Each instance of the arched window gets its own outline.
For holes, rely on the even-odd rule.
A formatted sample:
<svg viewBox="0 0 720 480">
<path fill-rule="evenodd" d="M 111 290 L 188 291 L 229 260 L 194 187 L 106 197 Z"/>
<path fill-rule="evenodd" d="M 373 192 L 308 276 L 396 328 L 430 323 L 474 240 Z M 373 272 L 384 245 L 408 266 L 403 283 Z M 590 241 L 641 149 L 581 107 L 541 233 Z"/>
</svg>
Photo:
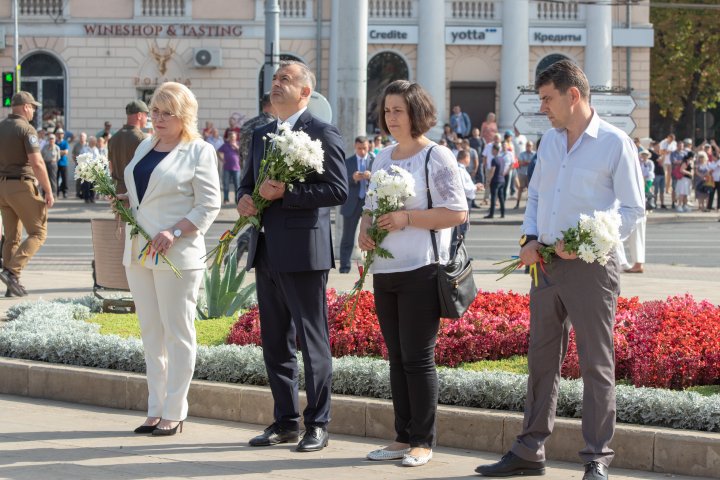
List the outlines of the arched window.
<svg viewBox="0 0 720 480">
<path fill-rule="evenodd" d="M 38 110 L 32 124 L 37 128 L 55 128 L 61 125 L 66 128 L 65 110 L 66 86 L 64 69 L 60 62 L 53 56 L 46 53 L 33 53 L 21 62 L 21 89 L 30 92 L 42 105 Z M 37 121 L 42 118 L 42 122 Z"/>
<path fill-rule="evenodd" d="M 538 64 L 536 68 L 535 77 L 537 77 L 540 73 L 553 64 L 559 61 L 569 59 L 565 55 L 559 54 L 550 54 L 543 58 Z"/>
<path fill-rule="evenodd" d="M 394 52 L 386 51 L 377 54 L 369 61 L 367 73 L 367 130 L 371 133 L 375 133 L 379 127 L 377 109 L 380 96 L 388 84 L 399 79 L 409 80 L 409 69 L 407 64 L 401 56 Z"/>
</svg>

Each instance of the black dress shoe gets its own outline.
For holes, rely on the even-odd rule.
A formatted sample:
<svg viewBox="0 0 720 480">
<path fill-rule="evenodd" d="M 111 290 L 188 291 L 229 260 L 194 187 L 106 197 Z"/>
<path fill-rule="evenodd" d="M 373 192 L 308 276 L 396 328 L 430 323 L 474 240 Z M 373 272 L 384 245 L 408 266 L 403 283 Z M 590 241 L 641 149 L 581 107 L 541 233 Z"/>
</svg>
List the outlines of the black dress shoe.
<svg viewBox="0 0 720 480">
<path fill-rule="evenodd" d="M 608 470 L 606 466 L 596 461 L 592 461 L 585 464 L 585 473 L 582 480 L 608 480 Z"/>
<path fill-rule="evenodd" d="M 486 219 L 492 219 L 493 217 L 493 215 L 487 215 L 482 218 Z"/>
<path fill-rule="evenodd" d="M 249 445 L 254 447 L 263 446 L 269 446 L 282 443 L 295 442 L 298 440 L 299 435 L 299 431 L 295 430 L 289 430 L 276 423 L 274 423 L 266 428 L 263 433 L 253 438 L 249 441 Z"/>
<path fill-rule="evenodd" d="M 157 425 L 152 432 L 152 436 L 171 436 L 177 433 L 182 433 L 183 425 L 183 421 L 180 421 L 175 427 L 171 428 L 159 428 Z"/>
<path fill-rule="evenodd" d="M 306 430 L 296 449 L 299 452 L 307 452 L 320 451 L 329 444 L 329 435 L 325 427 L 314 426 L 306 427 Z"/>
<path fill-rule="evenodd" d="M 541 476 L 545 474 L 545 466 L 544 462 L 535 462 L 525 460 L 511 452 L 509 452 L 503 456 L 499 462 L 493 464 L 478 466 L 475 471 L 485 477 L 498 477 L 523 476 Z"/>
<path fill-rule="evenodd" d="M 152 434 L 155 429 L 157 428 L 157 423 L 153 425 L 142 425 L 134 429 L 134 433 L 139 434 Z"/>
</svg>

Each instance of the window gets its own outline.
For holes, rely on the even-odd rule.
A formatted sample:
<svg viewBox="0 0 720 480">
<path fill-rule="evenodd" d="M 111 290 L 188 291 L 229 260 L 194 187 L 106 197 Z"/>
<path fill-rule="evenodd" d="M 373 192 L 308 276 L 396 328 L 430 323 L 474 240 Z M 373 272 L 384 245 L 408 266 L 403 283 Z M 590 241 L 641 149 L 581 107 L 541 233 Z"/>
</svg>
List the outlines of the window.
<svg viewBox="0 0 720 480">
<path fill-rule="evenodd" d="M 21 89 L 30 92 L 41 104 L 32 123 L 37 128 L 56 128 L 61 125 L 67 130 L 65 115 L 66 83 L 64 69 L 61 63 L 53 56 L 46 53 L 36 53 L 30 55 L 21 62 Z M 38 119 L 43 119 L 39 123 Z"/>
<path fill-rule="evenodd" d="M 540 73 L 553 64 L 559 61 L 569 59 L 565 55 L 559 54 L 550 54 L 541 60 L 536 68 L 535 77 L 537 77 Z"/>
<path fill-rule="evenodd" d="M 377 112 L 379 98 L 387 85 L 396 80 L 402 79 L 409 80 L 409 69 L 407 64 L 401 56 L 393 52 L 387 51 L 379 53 L 372 57 L 368 64 L 367 77 L 367 128 L 368 132 L 373 133 L 378 132 L 379 126 Z"/>
</svg>

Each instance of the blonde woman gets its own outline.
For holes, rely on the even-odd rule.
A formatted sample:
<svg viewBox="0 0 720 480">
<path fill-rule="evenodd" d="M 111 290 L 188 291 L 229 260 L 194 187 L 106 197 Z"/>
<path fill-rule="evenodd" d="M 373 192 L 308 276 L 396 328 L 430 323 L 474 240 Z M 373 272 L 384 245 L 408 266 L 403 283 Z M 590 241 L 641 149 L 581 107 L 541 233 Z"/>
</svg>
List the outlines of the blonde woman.
<svg viewBox="0 0 720 480">
<path fill-rule="evenodd" d="M 155 92 L 149 105 L 155 133 L 140 144 L 124 172 L 129 203 L 138 222 L 153 238 L 147 257 L 141 254 L 145 241 L 139 235 L 131 239 L 127 230 L 123 262 L 138 314 L 145 353 L 148 389 L 148 417 L 134 432 L 158 435 L 172 435 L 180 431 L 188 410 L 187 395 L 195 367 L 196 338 L 194 323 L 197 296 L 205 265 L 202 258 L 206 254 L 204 235 L 218 214 L 221 204 L 216 154 L 212 146 L 201 138 L 197 125 L 198 104 L 194 94 L 182 84 L 166 81 Z M 154 262 L 157 252 L 164 254 L 181 271 L 182 277 L 178 278 L 163 261 Z"/>
</svg>

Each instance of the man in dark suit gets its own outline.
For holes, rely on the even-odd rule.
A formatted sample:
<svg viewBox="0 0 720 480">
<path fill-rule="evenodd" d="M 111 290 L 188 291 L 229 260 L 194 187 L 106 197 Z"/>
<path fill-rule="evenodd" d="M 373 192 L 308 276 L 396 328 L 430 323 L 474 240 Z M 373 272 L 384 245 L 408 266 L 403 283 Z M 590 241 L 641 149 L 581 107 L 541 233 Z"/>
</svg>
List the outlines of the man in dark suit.
<svg viewBox="0 0 720 480">
<path fill-rule="evenodd" d="M 350 262 L 355 240 L 355 235 L 362 212 L 366 193 L 371 173 L 371 168 L 374 155 L 369 152 L 369 142 L 366 136 L 358 136 L 354 143 L 355 154 L 345 160 L 349 182 L 348 198 L 339 211 L 343 217 L 343 231 L 340 246 L 340 273 L 350 273 Z"/>
<path fill-rule="evenodd" d="M 332 361 L 330 350 L 326 290 L 329 269 L 334 267 L 329 208 L 346 202 L 348 186 L 344 164 L 343 141 L 337 129 L 312 116 L 306 109 L 315 83 L 314 74 L 301 62 L 282 62 L 274 76 L 270 95 L 278 120 L 255 130 L 238 192 L 238 212 L 244 216 L 254 215 L 258 212 L 251 198 L 264 152 L 264 138 L 277 130 L 278 122 L 290 123 L 293 130 L 304 130 L 310 137 L 321 141 L 324 154 L 324 172 L 308 174 L 304 182 L 296 182 L 290 186 L 275 180 L 266 180 L 259 188 L 260 196 L 273 202 L 263 211 L 260 231 L 253 229 L 248 252 L 247 269 L 255 267 L 264 359 L 274 400 L 274 423 L 250 441 L 250 446 L 264 446 L 297 441 L 300 431 L 296 337 L 299 338 L 304 363 L 307 405 L 303 413 L 305 432 L 297 447 L 297 451 L 319 451 L 328 444 L 327 424 L 330 420 Z"/>
</svg>

